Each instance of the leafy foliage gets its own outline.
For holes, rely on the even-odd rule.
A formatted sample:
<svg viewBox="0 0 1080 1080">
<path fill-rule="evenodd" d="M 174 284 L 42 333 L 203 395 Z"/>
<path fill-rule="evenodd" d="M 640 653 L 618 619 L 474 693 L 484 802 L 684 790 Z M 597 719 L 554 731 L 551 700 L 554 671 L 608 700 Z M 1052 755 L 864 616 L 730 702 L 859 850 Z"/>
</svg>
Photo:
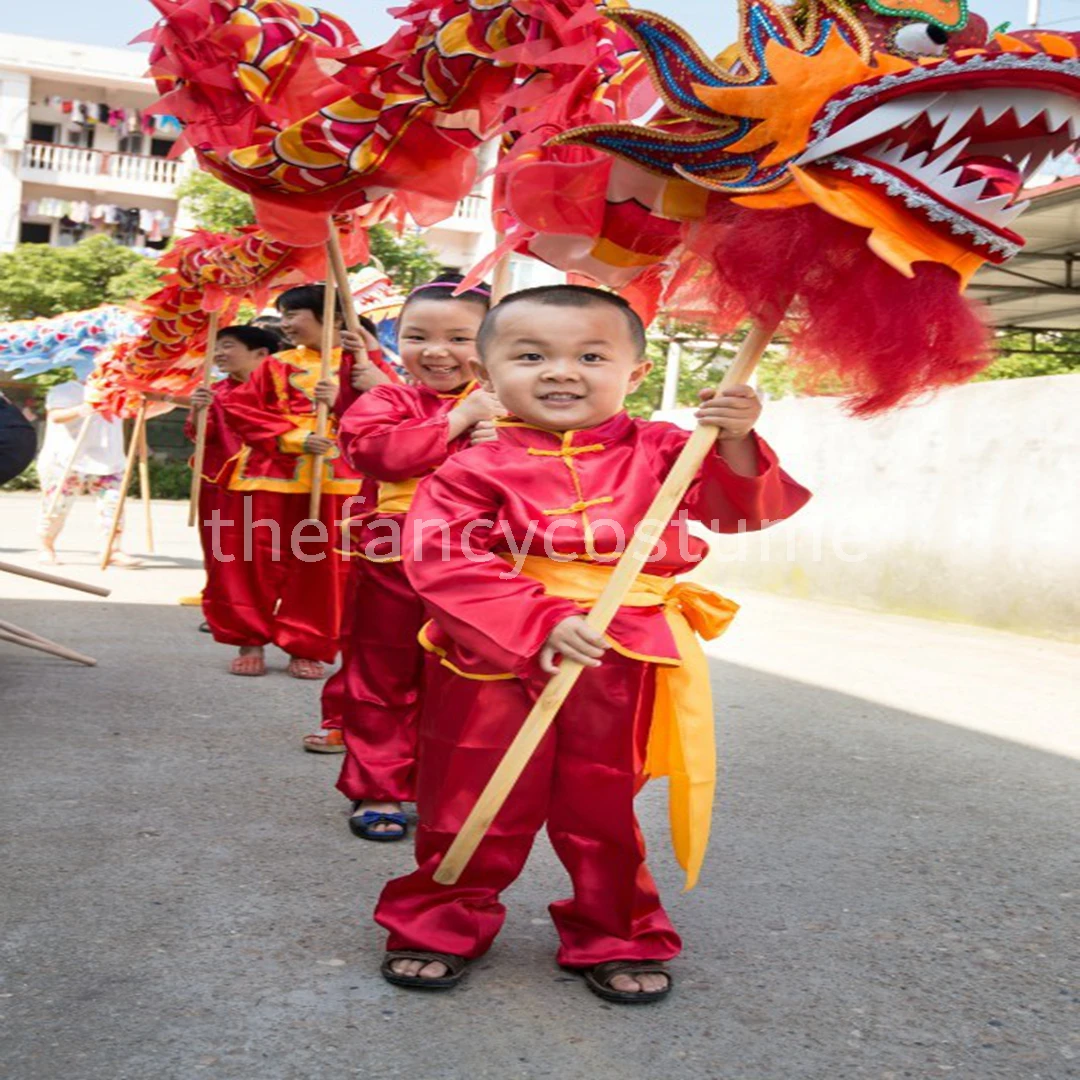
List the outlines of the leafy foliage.
<svg viewBox="0 0 1080 1080">
<path fill-rule="evenodd" d="M 14 320 L 53 316 L 67 312 L 89 309 L 106 302 L 116 302 L 143 297 L 155 289 L 158 277 L 153 260 L 115 243 L 106 236 L 94 236 L 70 247 L 62 248 L 39 244 L 22 244 L 12 251 L 0 254 L 0 320 Z"/>
<path fill-rule="evenodd" d="M 184 208 L 192 217 L 200 228 L 218 232 L 230 232 L 255 223 L 255 213 L 249 196 L 231 187 L 209 173 L 196 171 L 189 174 L 178 188 L 177 194 L 184 204 Z"/>
<path fill-rule="evenodd" d="M 372 228 L 369 233 L 372 257 L 401 290 L 407 291 L 432 279 L 440 268 L 440 262 L 436 254 L 424 241 L 420 234 L 413 232 L 399 236 L 384 224 Z"/>
</svg>

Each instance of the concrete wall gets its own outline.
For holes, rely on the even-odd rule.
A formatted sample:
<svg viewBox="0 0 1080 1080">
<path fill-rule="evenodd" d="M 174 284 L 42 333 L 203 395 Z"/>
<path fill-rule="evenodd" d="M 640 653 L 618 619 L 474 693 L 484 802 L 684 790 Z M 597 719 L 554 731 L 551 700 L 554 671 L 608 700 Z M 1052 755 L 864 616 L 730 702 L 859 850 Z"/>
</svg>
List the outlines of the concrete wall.
<svg viewBox="0 0 1080 1080">
<path fill-rule="evenodd" d="M 811 503 L 790 522 L 757 535 L 716 538 L 702 575 L 737 600 L 739 585 L 882 610 L 965 621 L 1016 631 L 1080 640 L 1080 374 L 974 384 L 945 391 L 921 405 L 868 421 L 851 419 L 830 399 L 789 399 L 768 403 L 760 427 L 790 472 L 816 494 Z"/>
</svg>

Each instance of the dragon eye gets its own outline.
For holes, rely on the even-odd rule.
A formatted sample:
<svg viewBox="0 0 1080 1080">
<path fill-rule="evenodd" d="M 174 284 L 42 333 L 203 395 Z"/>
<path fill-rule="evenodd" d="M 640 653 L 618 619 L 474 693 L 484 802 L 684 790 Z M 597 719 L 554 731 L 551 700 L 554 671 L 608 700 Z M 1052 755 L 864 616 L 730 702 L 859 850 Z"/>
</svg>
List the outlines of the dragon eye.
<svg viewBox="0 0 1080 1080">
<path fill-rule="evenodd" d="M 940 56 L 944 54 L 948 36 L 946 32 L 937 26 L 919 22 L 912 22 L 899 27 L 892 36 L 894 45 L 898 51 L 916 56 Z"/>
</svg>

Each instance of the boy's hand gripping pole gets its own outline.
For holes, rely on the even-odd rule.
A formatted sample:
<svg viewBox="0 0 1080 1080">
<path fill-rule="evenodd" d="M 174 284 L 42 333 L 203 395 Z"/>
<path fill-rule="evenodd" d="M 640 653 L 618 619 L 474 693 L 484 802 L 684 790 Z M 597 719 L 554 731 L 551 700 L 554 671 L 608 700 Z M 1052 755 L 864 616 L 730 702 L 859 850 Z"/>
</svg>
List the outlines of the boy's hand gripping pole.
<svg viewBox="0 0 1080 1080">
<path fill-rule="evenodd" d="M 583 670 L 583 664 L 563 658 L 557 674 L 548 682 L 434 874 L 434 880 L 444 886 L 456 883 L 539 745 Z M 585 620 L 597 633 L 605 632 L 659 540 L 659 533 L 671 520 L 721 433 L 718 427 L 699 425 L 692 433 L 615 568 L 597 602 Z M 784 312 L 778 311 L 756 320 L 747 335 L 736 358 L 719 387 L 721 391 L 746 381 L 751 375 L 778 327 Z"/>
</svg>

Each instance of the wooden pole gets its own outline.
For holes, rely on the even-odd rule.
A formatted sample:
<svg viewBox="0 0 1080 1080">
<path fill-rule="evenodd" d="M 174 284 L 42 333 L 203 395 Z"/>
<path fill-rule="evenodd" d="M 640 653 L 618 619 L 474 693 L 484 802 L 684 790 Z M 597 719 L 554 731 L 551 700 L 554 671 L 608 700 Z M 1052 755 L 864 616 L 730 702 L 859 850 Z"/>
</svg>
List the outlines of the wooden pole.
<svg viewBox="0 0 1080 1080">
<path fill-rule="evenodd" d="M 149 463 L 149 450 L 147 432 L 147 426 L 144 422 L 139 445 L 139 469 L 140 487 L 144 512 L 144 516 L 147 550 L 150 554 L 154 554 L 154 543 L 152 519 L 151 493 Z"/>
<path fill-rule="evenodd" d="M 42 571 L 0 561 L 0 572 L 5 572 L 95 595 L 105 597 L 111 595 L 110 589 L 77 581 Z"/>
<path fill-rule="evenodd" d="M 88 434 L 93 415 L 92 414 L 85 417 L 76 438 L 71 457 L 66 466 L 55 489 L 46 511 L 46 517 L 51 518 L 55 513 L 63 492 L 63 488 L 71 474 L 81 453 Z"/>
<path fill-rule="evenodd" d="M 96 666 L 97 662 L 94 658 L 81 654 L 52 642 L 38 637 L 15 627 L 16 633 L 5 629 L 0 629 L 0 641 L 4 641 L 29 648 L 88 666 Z"/>
<path fill-rule="evenodd" d="M 101 564 L 101 570 L 107 569 L 111 560 L 113 548 L 119 530 L 127 495 L 138 454 L 146 418 L 146 404 L 144 400 L 137 413 L 127 456 L 119 498 L 107 538 Z"/>
<path fill-rule="evenodd" d="M 456 883 L 556 716 L 584 667 L 563 657 L 557 674 L 548 682 L 435 873 L 434 880 L 447 886 Z M 586 618 L 590 628 L 604 634 L 659 540 L 720 434 L 717 427 L 699 425 L 692 433 L 620 559 L 597 602 Z M 720 390 L 746 382 L 773 337 L 783 312 L 759 319 L 750 330 L 736 358 L 720 385 Z"/>
<path fill-rule="evenodd" d="M 196 436 L 189 504 L 188 527 L 194 526 L 198 518 L 198 509 L 205 455 L 208 412 L 208 408 L 199 411 L 196 420 Z M 213 310 L 210 314 L 206 351 L 203 364 L 201 386 L 205 389 L 209 388 L 219 328 L 219 312 Z"/>
<path fill-rule="evenodd" d="M 334 266 L 334 239 L 327 241 L 326 274 L 322 326 L 320 381 L 330 378 L 335 328 L 336 296 Z M 324 454 L 314 454 L 312 460 L 312 483 L 308 518 L 319 520 L 322 488 L 322 476 L 325 458 Z M 317 406 L 315 434 L 321 438 L 326 438 L 329 424 L 329 406 L 320 401 Z M 330 236 L 335 238 L 335 229 L 331 221 Z M 343 308 L 350 306 L 343 299 Z"/>
<path fill-rule="evenodd" d="M 352 291 L 337 229 L 332 227 L 328 244 L 328 252 L 338 295 L 341 300 L 346 328 L 352 333 L 360 335 L 362 331 L 359 317 L 352 299 Z"/>
</svg>

